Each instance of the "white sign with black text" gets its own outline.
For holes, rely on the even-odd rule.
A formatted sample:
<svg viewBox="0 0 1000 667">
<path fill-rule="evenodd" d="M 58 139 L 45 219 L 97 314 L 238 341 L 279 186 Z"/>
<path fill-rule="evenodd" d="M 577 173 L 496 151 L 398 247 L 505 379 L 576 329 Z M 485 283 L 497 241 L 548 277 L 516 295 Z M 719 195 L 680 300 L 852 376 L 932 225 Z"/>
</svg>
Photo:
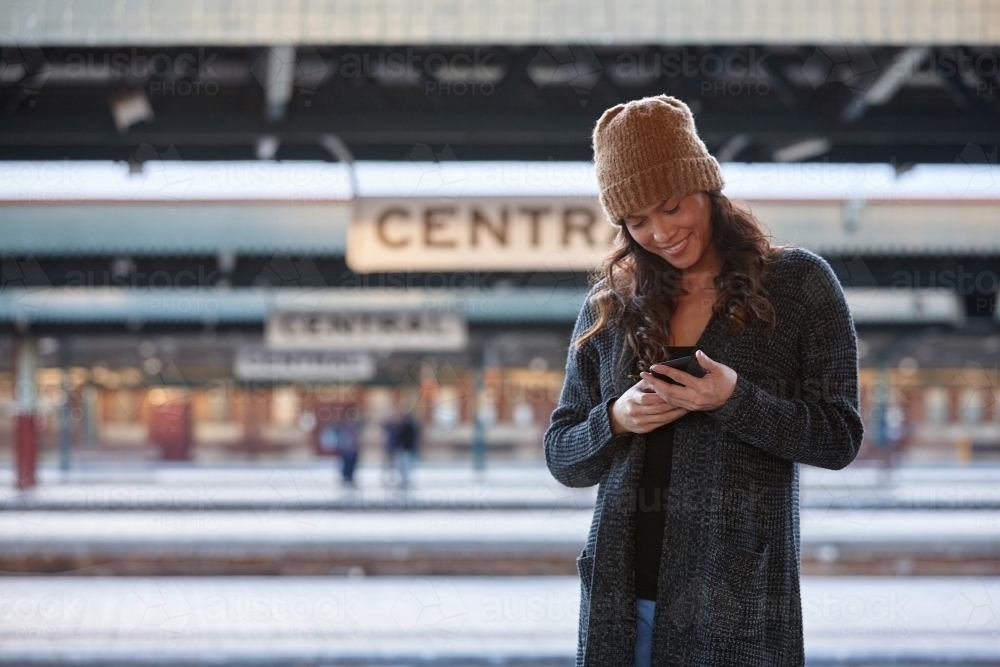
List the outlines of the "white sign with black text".
<svg viewBox="0 0 1000 667">
<path fill-rule="evenodd" d="M 235 378 L 245 380 L 293 381 L 297 380 L 316 381 L 364 381 L 374 379 L 376 372 L 376 364 L 373 354 L 366 352 L 331 352 L 316 350 L 279 350 L 258 346 L 239 348 L 234 361 L 233 371 Z"/>
<path fill-rule="evenodd" d="M 429 310 L 395 310 L 391 311 L 337 311 L 323 312 L 275 311 L 268 319 L 265 332 L 267 346 L 278 349 L 356 350 L 377 350 L 382 351 L 405 350 L 429 351 L 438 350 L 462 350 L 469 344 L 466 320 L 460 313 L 440 312 Z"/>
<path fill-rule="evenodd" d="M 348 231 L 346 263 L 354 272 L 452 270 L 536 270 L 542 268 L 565 270 L 586 270 L 598 266 L 610 247 L 618 229 L 607 222 L 597 199 L 592 197 L 454 198 L 411 197 L 407 198 L 363 198 L 358 201 L 355 216 Z"/>
</svg>

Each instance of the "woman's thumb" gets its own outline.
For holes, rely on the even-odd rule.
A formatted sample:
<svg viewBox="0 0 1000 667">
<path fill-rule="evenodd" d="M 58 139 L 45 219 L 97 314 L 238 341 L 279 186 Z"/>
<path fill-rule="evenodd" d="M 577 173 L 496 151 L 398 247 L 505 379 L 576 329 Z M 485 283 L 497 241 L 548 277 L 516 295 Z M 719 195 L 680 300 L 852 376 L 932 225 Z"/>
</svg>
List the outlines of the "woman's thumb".
<svg viewBox="0 0 1000 667">
<path fill-rule="evenodd" d="M 719 364 L 710 358 L 702 350 L 698 350 L 696 353 L 697 360 L 706 371 L 712 371 L 716 370 Z"/>
</svg>

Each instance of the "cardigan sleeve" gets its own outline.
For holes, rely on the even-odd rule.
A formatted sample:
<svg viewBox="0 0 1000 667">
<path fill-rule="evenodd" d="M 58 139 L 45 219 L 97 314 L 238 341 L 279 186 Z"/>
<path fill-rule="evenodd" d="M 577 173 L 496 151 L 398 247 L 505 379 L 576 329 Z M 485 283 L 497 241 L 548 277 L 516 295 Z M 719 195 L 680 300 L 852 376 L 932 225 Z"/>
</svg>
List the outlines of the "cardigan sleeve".
<svg viewBox="0 0 1000 667">
<path fill-rule="evenodd" d="M 823 468 L 838 470 L 853 462 L 859 450 L 864 431 L 859 411 L 859 390 L 857 340 L 854 325 L 842 288 L 828 263 L 818 257 L 797 294 L 804 309 L 800 322 L 801 390 L 792 398 L 777 397 L 739 374 L 733 394 L 723 406 L 706 414 L 743 441 L 782 458 Z"/>
<path fill-rule="evenodd" d="M 558 404 L 552 414 L 550 424 L 543 437 L 545 460 L 549 470 L 556 480 L 569 487 L 588 487 L 599 483 L 609 471 L 614 453 L 618 447 L 630 439 L 632 433 L 612 434 L 608 406 L 618 397 L 602 400 L 600 388 L 600 360 L 594 337 L 579 347 L 571 344 L 567 357 L 565 377 Z M 577 319 L 571 339 L 574 344 L 580 334 L 588 328 L 594 320 L 589 298 L 594 291 L 592 288 Z"/>
</svg>

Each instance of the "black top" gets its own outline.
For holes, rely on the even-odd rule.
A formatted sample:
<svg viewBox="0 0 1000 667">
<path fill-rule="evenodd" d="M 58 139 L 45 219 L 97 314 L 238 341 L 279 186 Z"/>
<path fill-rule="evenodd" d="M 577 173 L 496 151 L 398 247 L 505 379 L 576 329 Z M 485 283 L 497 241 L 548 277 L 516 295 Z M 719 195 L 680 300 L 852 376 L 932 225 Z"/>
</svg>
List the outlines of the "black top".
<svg viewBox="0 0 1000 667">
<path fill-rule="evenodd" d="M 657 598 L 657 586 L 662 550 L 664 532 L 665 510 L 671 473 L 674 426 L 675 421 L 661 426 L 646 434 L 646 446 L 641 476 L 636 495 L 635 545 L 634 554 L 635 586 L 636 597 L 653 600 Z M 668 350 L 671 359 L 687 356 L 694 353 L 696 346 L 670 346 Z"/>
</svg>

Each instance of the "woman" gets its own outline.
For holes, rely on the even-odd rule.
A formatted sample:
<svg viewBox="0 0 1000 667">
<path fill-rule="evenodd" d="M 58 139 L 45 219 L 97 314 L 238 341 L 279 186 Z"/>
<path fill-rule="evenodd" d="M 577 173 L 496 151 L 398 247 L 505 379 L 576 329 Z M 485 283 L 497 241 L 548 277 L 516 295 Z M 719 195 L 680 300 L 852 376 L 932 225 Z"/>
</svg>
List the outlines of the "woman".
<svg viewBox="0 0 1000 667">
<path fill-rule="evenodd" d="M 769 667 L 804 664 L 799 576 L 798 462 L 838 470 L 854 460 L 864 434 L 858 406 L 857 342 L 853 322 L 837 279 L 824 259 L 803 249 L 772 246 L 751 214 L 734 206 L 722 193 L 722 172 L 697 135 L 689 108 L 677 99 L 661 95 L 616 106 L 603 113 L 594 130 L 595 162 L 604 214 L 621 229 L 576 322 L 560 399 L 544 438 L 545 459 L 553 477 L 570 487 L 600 486 L 587 544 L 577 561 L 582 586 L 577 665 L 729 665 Z M 703 378 L 655 364 L 696 351 Z M 650 368 L 682 384 L 673 384 L 650 375 Z"/>
</svg>

